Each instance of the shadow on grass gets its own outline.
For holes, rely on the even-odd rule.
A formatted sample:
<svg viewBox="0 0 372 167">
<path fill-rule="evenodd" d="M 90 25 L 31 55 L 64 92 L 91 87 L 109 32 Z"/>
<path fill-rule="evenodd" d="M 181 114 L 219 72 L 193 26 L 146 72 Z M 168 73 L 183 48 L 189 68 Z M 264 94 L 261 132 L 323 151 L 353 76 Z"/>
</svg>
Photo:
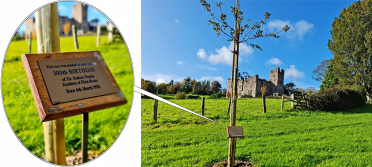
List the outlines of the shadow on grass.
<svg viewBox="0 0 372 167">
<path fill-rule="evenodd" d="M 158 96 L 162 98 L 167 100 L 174 99 L 174 96 L 170 95 L 169 95 L 155 94 Z M 154 99 L 145 95 L 143 95 L 142 94 L 141 99 Z"/>
<path fill-rule="evenodd" d="M 365 104 L 364 106 L 352 109 L 351 109 L 344 111 L 318 111 L 320 112 L 324 112 L 333 113 L 337 114 L 335 113 L 350 114 L 357 114 L 368 113 L 372 113 L 372 104 Z"/>
</svg>

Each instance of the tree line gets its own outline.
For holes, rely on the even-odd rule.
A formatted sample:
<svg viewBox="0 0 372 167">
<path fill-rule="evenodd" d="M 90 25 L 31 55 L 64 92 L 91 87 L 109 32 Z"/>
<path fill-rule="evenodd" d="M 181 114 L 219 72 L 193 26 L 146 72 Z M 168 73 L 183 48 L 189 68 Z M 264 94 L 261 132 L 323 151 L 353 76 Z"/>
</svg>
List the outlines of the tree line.
<svg viewBox="0 0 372 167">
<path fill-rule="evenodd" d="M 141 88 L 151 93 L 158 94 L 176 94 L 179 92 L 184 92 L 187 94 L 207 95 L 218 94 L 221 96 L 225 96 L 226 90 L 227 89 L 222 89 L 222 86 L 219 81 L 214 81 L 206 80 L 198 81 L 189 77 L 186 78 L 185 78 L 180 82 L 176 81 L 176 83 L 173 79 L 168 83 L 162 83 L 156 84 L 156 82 L 148 80 L 143 80 L 145 79 L 141 78 Z"/>
</svg>

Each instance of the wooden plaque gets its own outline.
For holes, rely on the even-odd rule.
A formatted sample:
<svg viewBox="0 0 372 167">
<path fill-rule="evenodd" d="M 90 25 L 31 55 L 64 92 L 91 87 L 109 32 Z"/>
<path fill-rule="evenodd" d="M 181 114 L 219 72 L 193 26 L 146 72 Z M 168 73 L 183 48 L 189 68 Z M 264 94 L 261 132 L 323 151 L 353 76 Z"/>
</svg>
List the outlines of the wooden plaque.
<svg viewBox="0 0 372 167">
<path fill-rule="evenodd" d="M 125 104 L 127 101 L 102 57 L 98 51 L 90 51 L 86 52 L 47 53 L 37 54 L 26 54 L 22 55 L 22 60 L 28 79 L 29 83 L 35 102 L 40 119 L 43 122 L 103 109 Z"/>
<path fill-rule="evenodd" d="M 243 131 L 241 126 L 229 126 L 231 127 L 227 127 L 227 133 L 229 138 L 244 137 Z"/>
</svg>

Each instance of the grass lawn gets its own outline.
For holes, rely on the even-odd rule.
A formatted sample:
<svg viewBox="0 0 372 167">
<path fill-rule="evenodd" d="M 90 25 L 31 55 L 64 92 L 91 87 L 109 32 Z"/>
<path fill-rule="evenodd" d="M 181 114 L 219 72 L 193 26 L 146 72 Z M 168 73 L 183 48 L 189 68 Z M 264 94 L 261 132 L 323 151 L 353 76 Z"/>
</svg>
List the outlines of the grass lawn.
<svg viewBox="0 0 372 167">
<path fill-rule="evenodd" d="M 45 156 L 44 149 L 44 142 L 43 127 L 40 121 L 21 60 L 21 55 L 28 52 L 28 41 L 15 41 L 10 44 L 5 59 L 2 78 L 2 93 L 7 116 L 14 131 L 23 144 L 36 155 L 41 157 Z M 80 49 L 77 51 L 84 51 L 99 50 L 118 84 L 129 102 L 125 105 L 99 111 L 93 112 L 89 114 L 89 127 L 88 148 L 100 153 L 104 151 L 115 141 L 122 129 L 129 113 L 132 100 L 133 90 L 133 75 L 130 57 L 124 42 L 116 42 L 109 45 L 106 44 L 107 36 L 101 36 L 101 47 L 96 47 L 96 36 L 85 36 L 78 38 Z M 66 153 L 70 154 L 81 147 L 81 115 L 65 118 Z M 75 51 L 72 37 L 63 37 L 60 39 L 61 45 L 61 52 L 68 52 Z M 37 43 L 33 39 L 32 48 L 32 53 L 37 53 Z"/>
<path fill-rule="evenodd" d="M 363 107 L 343 112 L 320 112 L 300 111 L 280 112 L 281 99 L 266 99 L 267 113 L 262 114 L 262 102 L 260 98 L 250 98 L 248 99 L 238 99 L 237 118 L 237 125 L 243 127 L 245 137 L 237 139 L 236 159 L 250 161 L 259 166 L 338 166 L 372 166 L 372 105 L 368 104 Z M 141 160 L 143 166 L 207 166 L 212 163 L 226 161 L 228 156 L 228 140 L 226 132 L 226 127 L 206 120 L 172 106 L 159 102 L 157 124 L 152 120 L 153 108 L 153 99 L 142 99 L 141 124 L 142 145 L 141 143 Z M 229 118 L 226 114 L 229 99 L 206 99 L 205 110 L 205 116 L 215 120 L 225 125 L 229 125 Z M 201 99 L 194 100 L 170 100 L 173 102 L 199 113 L 201 108 Z M 291 104 L 286 102 L 284 110 L 289 110 Z"/>
</svg>

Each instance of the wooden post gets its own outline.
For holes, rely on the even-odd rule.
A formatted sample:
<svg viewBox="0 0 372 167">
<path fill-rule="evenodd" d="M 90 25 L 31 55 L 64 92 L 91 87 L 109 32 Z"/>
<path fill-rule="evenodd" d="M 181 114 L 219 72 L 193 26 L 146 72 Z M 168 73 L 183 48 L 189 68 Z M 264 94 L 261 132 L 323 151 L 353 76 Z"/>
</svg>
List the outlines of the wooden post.
<svg viewBox="0 0 372 167">
<path fill-rule="evenodd" d="M 235 126 L 236 124 L 236 118 L 237 98 L 238 93 L 237 95 L 238 70 L 239 50 L 239 34 L 237 30 L 241 29 L 240 28 L 240 24 L 237 19 L 239 15 L 235 15 L 235 24 L 234 39 L 233 56 L 232 85 L 232 109 L 230 113 L 230 126 Z M 228 163 L 227 167 L 232 167 L 234 166 L 236 147 L 236 138 L 229 138 L 229 142 Z M 239 10 L 239 0 L 236 0 L 236 9 Z"/>
<path fill-rule="evenodd" d="M 108 43 L 111 43 L 113 40 L 113 24 L 112 23 L 108 23 L 107 27 L 108 35 Z"/>
<path fill-rule="evenodd" d="M 42 27 L 41 10 L 41 9 L 37 11 L 36 10 L 35 15 L 36 32 L 37 43 L 38 53 L 44 53 L 43 35 Z"/>
<path fill-rule="evenodd" d="M 284 105 L 284 95 L 282 95 L 281 109 L 281 111 L 283 111 Z"/>
<path fill-rule="evenodd" d="M 266 108 L 265 99 L 265 95 L 262 95 L 263 107 L 263 113 L 266 113 Z"/>
<path fill-rule="evenodd" d="M 201 106 L 202 104 L 201 109 L 201 115 L 205 116 L 204 115 L 204 109 L 205 101 L 205 97 L 202 97 L 202 102 Z"/>
<path fill-rule="evenodd" d="M 48 5 L 35 12 L 35 19 L 37 35 L 37 41 L 38 53 L 44 53 L 46 52 L 47 44 L 51 44 L 48 42 L 50 39 L 50 13 L 49 15 L 50 10 L 50 6 Z M 47 122 L 43 122 L 44 137 L 45 147 L 45 160 L 52 163 L 55 163 L 54 151 L 53 136 L 53 124 L 52 120 Z"/>
<path fill-rule="evenodd" d="M 96 46 L 99 47 L 100 43 L 100 36 L 101 30 L 100 25 L 97 25 L 97 35 Z"/>
<path fill-rule="evenodd" d="M 89 119 L 89 115 L 88 113 L 84 113 L 82 117 L 82 142 L 81 146 L 82 152 L 82 159 L 83 163 L 87 162 L 88 157 L 88 153 L 86 152 L 88 152 L 87 148 L 88 142 L 88 131 Z"/>
<path fill-rule="evenodd" d="M 158 100 L 156 99 L 154 99 L 154 107 L 153 105 L 154 109 L 154 112 L 153 115 L 154 113 L 153 118 L 154 119 L 156 123 L 157 119 L 157 114 L 158 104 Z"/>
<path fill-rule="evenodd" d="M 72 25 L 72 30 L 74 42 L 75 48 L 75 50 L 78 50 L 79 48 L 77 37 L 77 31 L 75 25 Z"/>
<path fill-rule="evenodd" d="M 228 116 L 230 111 L 231 101 L 232 99 L 230 97 L 229 101 L 227 113 Z"/>
<path fill-rule="evenodd" d="M 293 92 L 290 96 L 291 104 L 291 109 L 295 108 L 294 107 L 294 95 Z"/>
<path fill-rule="evenodd" d="M 54 149 L 55 163 L 59 165 L 67 165 L 66 161 L 65 146 L 64 122 L 64 119 L 56 119 L 58 120 L 53 120 L 53 139 Z M 49 52 L 60 52 L 60 36 L 59 21 L 58 6 L 57 1 L 56 3 L 52 3 L 50 6 L 50 25 L 51 29 L 50 31 L 51 37 L 50 36 L 51 51 Z"/>
<path fill-rule="evenodd" d="M 31 53 L 32 39 L 32 32 L 29 32 L 29 47 L 28 51 L 29 49 L 28 53 Z"/>
</svg>

